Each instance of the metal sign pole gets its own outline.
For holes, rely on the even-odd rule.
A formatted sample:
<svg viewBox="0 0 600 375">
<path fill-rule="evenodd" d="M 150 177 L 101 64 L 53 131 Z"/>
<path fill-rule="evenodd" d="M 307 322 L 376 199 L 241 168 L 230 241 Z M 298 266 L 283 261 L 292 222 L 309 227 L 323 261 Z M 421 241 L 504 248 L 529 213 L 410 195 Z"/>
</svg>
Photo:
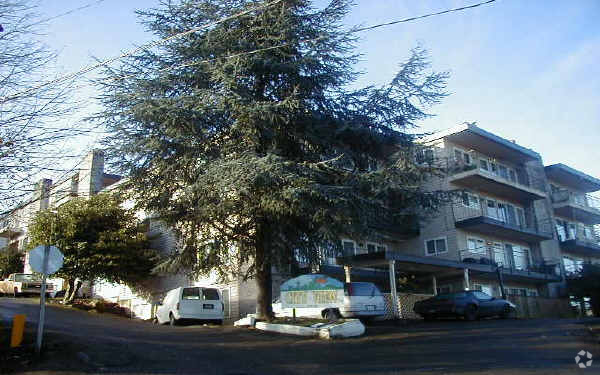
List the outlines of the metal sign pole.
<svg viewBox="0 0 600 375">
<path fill-rule="evenodd" d="M 42 340 L 44 327 L 45 317 L 46 287 L 46 283 L 48 268 L 48 261 L 50 249 L 50 245 L 44 245 L 43 268 L 43 275 L 41 288 L 40 293 L 40 312 L 38 324 L 37 334 L 36 349 L 36 353 L 38 356 L 41 354 Z"/>
</svg>

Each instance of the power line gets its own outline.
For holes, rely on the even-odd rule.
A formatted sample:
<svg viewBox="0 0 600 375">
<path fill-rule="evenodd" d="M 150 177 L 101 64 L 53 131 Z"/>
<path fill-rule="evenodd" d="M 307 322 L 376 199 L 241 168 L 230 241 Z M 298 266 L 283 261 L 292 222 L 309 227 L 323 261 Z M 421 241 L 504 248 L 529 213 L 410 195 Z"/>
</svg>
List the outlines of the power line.
<svg viewBox="0 0 600 375">
<path fill-rule="evenodd" d="M 48 18 L 43 19 L 34 23 L 29 26 L 31 26 L 48 22 L 64 16 L 66 16 L 79 11 L 93 6 L 103 2 L 107 0 L 98 0 L 84 5 L 56 15 Z"/>
<path fill-rule="evenodd" d="M 495 2 L 497 0 L 489 0 L 484 2 L 462 7 L 450 9 L 442 11 L 404 19 L 377 24 L 351 30 L 342 34 L 345 35 L 349 35 L 355 33 L 367 31 L 396 24 L 409 22 L 429 17 L 448 13 L 461 11 L 477 7 Z M 160 73 L 180 68 L 199 65 L 204 63 L 208 63 L 216 61 L 220 59 L 229 59 L 242 56 L 254 54 L 266 51 L 286 47 L 294 42 L 287 42 L 277 45 L 253 50 L 215 58 L 202 60 L 192 61 L 178 65 L 161 69 L 156 72 Z M 107 82 L 117 81 L 129 78 L 134 76 L 137 74 L 133 74 L 125 75 L 118 77 L 106 79 Z M 314 38 L 301 40 L 299 42 L 313 42 L 326 38 L 323 36 Z"/>
<path fill-rule="evenodd" d="M 356 32 L 360 32 L 397 24 L 402 23 L 409 22 L 425 18 L 444 14 L 448 13 L 461 11 L 485 5 L 489 4 L 497 0 L 489 0 L 487 1 L 467 6 L 445 10 L 443 11 L 403 19 L 379 24 L 360 28 L 353 30 Z"/>
<path fill-rule="evenodd" d="M 238 18 L 255 11 L 266 8 L 282 1 L 283 0 L 276 0 L 261 6 L 246 10 L 220 19 L 183 32 L 178 33 L 166 38 L 151 42 L 125 52 L 115 57 L 104 60 L 95 64 L 90 65 L 76 72 L 71 73 L 53 80 L 45 82 L 36 86 L 12 95 L 6 96 L 0 100 L 0 104 L 1 104 L 42 88 L 50 85 L 54 85 L 79 76 L 109 64 L 125 57 L 127 57 L 143 50 L 159 46 L 171 40 L 180 38 L 201 30 L 207 28 L 217 25 L 223 22 Z"/>
<path fill-rule="evenodd" d="M 87 73 L 98 68 L 109 64 L 122 58 L 130 56 L 144 49 L 155 47 L 174 39 L 179 38 L 226 21 L 243 16 L 254 11 L 266 8 L 283 0 L 277 0 L 258 7 L 244 11 L 198 27 L 171 36 L 160 40 L 149 43 L 128 51 L 116 57 L 108 59 L 84 68 L 78 71 L 23 91 L 9 96 L 6 96 L 0 100 L 0 104 L 16 98 L 30 92 L 38 90 L 49 85 L 59 83 L 69 79 L 74 78 Z M 467 6 L 460 7 L 413 17 L 378 24 L 351 30 L 346 33 L 348 34 L 372 30 L 378 28 L 409 22 L 429 17 L 475 8 L 495 2 L 497 0 L 489 0 L 487 1 Z M 284 47 L 291 43 L 284 43 L 280 45 L 263 48 L 223 57 L 227 59 Z M 209 59 L 188 63 L 173 67 L 172 69 L 183 67 L 196 65 L 217 60 L 215 59 Z M 311 38 L 303 41 L 314 41 L 322 39 L 324 37 Z M 118 77 L 110 80 L 118 80 L 133 76 L 133 74 L 128 76 Z M 171 70 L 167 68 L 159 71 L 166 71 Z"/>
</svg>

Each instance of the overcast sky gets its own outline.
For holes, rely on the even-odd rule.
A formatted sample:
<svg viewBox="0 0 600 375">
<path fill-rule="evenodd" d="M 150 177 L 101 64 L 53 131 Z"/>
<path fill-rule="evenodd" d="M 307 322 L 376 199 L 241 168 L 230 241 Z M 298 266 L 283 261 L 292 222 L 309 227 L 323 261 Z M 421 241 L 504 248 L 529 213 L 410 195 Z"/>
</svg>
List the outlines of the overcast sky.
<svg viewBox="0 0 600 375">
<path fill-rule="evenodd" d="M 364 55 L 358 69 L 365 72 L 358 85 L 381 84 L 390 80 L 396 72 L 399 63 L 408 57 L 410 49 L 419 43 L 430 52 L 434 70 L 450 70 L 449 90 L 452 94 L 432 110 L 438 116 L 423 123 L 423 131 L 441 130 L 468 121 L 476 121 L 480 127 L 539 152 L 546 164 L 563 163 L 600 178 L 600 1 L 594 0 L 499 0 L 491 4 L 468 10 L 392 26 L 361 34 L 358 51 Z M 117 55 L 123 50 L 150 40 L 152 36 L 145 32 L 132 11 L 156 5 L 156 0 L 106 0 L 50 22 L 47 43 L 60 52 L 59 65 L 64 73 L 76 70 L 92 62 L 92 56 L 107 58 Z M 357 5 L 346 20 L 348 25 L 381 23 L 476 3 L 481 0 L 466 1 L 358 0 Z M 90 0 L 43 0 L 41 11 L 49 17 L 94 2 Z M 93 94 L 93 90 L 84 88 L 76 95 L 83 100 Z M 86 110 L 93 110 L 94 104 L 90 101 Z M 320 0 L 315 3 L 321 5 L 327 2 Z"/>
</svg>

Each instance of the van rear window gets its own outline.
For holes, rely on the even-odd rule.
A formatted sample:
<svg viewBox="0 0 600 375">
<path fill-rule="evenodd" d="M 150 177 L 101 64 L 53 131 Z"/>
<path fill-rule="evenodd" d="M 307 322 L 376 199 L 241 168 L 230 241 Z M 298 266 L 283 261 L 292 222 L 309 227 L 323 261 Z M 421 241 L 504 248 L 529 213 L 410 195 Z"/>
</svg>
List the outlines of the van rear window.
<svg viewBox="0 0 600 375">
<path fill-rule="evenodd" d="M 198 287 L 191 287 L 187 288 L 184 288 L 183 291 L 182 295 L 182 299 L 191 300 L 199 300 L 200 298 L 200 288 Z"/>
<path fill-rule="evenodd" d="M 219 300 L 219 295 L 217 290 L 215 289 L 203 289 L 203 296 L 204 300 Z"/>
<path fill-rule="evenodd" d="M 350 283 L 346 283 L 344 287 L 344 291 L 346 296 L 380 296 L 381 294 L 377 287 L 374 284 L 366 282 L 354 282 Z"/>
</svg>

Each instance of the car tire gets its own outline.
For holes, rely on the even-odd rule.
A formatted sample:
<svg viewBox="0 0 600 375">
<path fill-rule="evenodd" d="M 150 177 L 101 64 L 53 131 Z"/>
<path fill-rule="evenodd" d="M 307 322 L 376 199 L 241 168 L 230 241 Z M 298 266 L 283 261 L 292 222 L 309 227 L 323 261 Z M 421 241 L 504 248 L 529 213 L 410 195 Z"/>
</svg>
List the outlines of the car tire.
<svg viewBox="0 0 600 375">
<path fill-rule="evenodd" d="M 13 297 L 16 298 L 19 296 L 18 290 L 19 289 L 15 287 L 13 290 Z"/>
<path fill-rule="evenodd" d="M 510 316 L 512 312 L 512 309 L 510 305 L 506 304 L 503 309 L 502 313 L 500 315 L 501 318 L 504 319 L 508 319 Z"/>
<path fill-rule="evenodd" d="M 465 307 L 465 311 L 464 314 L 465 320 L 469 321 L 473 321 L 477 319 L 478 317 L 477 306 L 470 304 Z"/>
<path fill-rule="evenodd" d="M 160 324 L 159 323 L 157 317 L 155 317 L 152 319 L 152 323 L 156 325 Z"/>
<path fill-rule="evenodd" d="M 340 314 L 334 309 L 327 309 L 324 314 L 324 317 L 327 321 L 332 322 L 336 321 L 340 318 Z"/>
<path fill-rule="evenodd" d="M 174 315 L 171 313 L 170 312 L 169 318 L 169 322 L 171 326 L 176 326 L 178 323 L 177 319 L 175 319 Z"/>
</svg>

